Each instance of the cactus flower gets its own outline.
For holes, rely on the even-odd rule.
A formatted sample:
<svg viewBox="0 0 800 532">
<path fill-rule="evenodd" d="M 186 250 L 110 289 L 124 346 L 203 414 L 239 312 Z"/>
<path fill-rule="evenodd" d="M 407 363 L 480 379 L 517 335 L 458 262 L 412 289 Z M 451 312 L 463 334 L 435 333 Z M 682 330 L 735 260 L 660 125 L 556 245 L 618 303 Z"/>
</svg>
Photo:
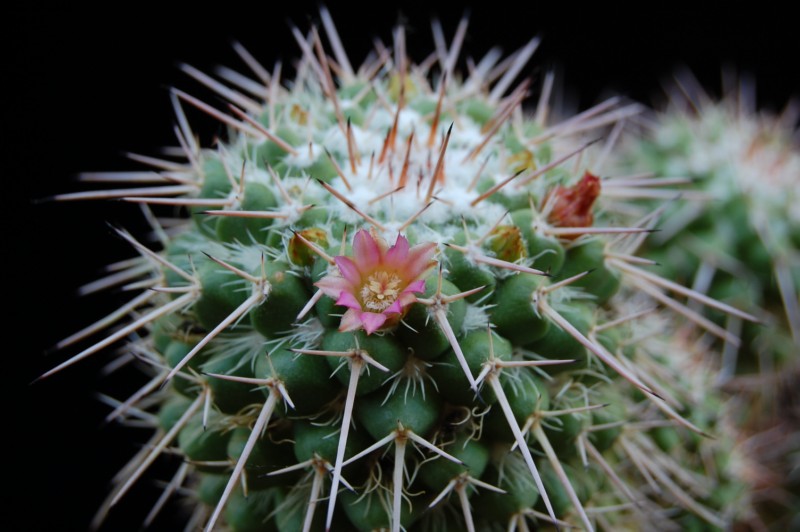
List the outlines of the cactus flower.
<svg viewBox="0 0 800 532">
<path fill-rule="evenodd" d="M 370 334 L 381 328 L 397 324 L 408 306 L 416 301 L 416 294 L 425 291 L 425 281 L 419 278 L 433 266 L 432 258 L 435 248 L 435 243 L 423 243 L 410 248 L 408 241 L 404 236 L 398 235 L 395 244 L 389 248 L 383 239 L 374 237 L 367 230 L 360 230 L 355 236 L 353 246 L 353 257 L 338 256 L 334 259 L 341 275 L 331 274 L 316 283 L 323 293 L 335 299 L 337 305 L 349 307 L 342 318 L 339 331 L 350 331 L 363 329 Z"/>
</svg>

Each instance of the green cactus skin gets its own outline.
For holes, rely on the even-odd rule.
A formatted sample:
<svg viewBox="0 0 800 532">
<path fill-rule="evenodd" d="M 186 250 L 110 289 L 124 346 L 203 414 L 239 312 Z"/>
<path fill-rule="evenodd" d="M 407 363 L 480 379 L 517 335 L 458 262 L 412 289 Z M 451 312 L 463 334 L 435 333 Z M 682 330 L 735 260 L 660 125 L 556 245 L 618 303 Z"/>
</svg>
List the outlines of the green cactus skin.
<svg viewBox="0 0 800 532">
<path fill-rule="evenodd" d="M 688 73 L 678 80 L 680 87 L 669 91 L 669 105 L 658 114 L 649 134 L 631 137 L 618 153 L 622 166 L 631 169 L 645 164 L 660 175 L 685 177 L 691 180 L 686 196 L 693 200 L 675 205 L 665 212 L 661 233 L 653 236 L 645 253 L 662 264 L 662 274 L 758 316 L 762 324 L 744 322 L 737 317 L 713 312 L 707 316 L 733 337 L 724 338 L 707 362 L 719 368 L 715 383 L 729 393 L 737 408 L 732 410 L 732 424 L 739 433 L 735 438 L 740 441 L 771 440 L 775 452 L 751 452 L 750 476 L 754 470 L 772 471 L 772 480 L 755 479 L 761 501 L 784 499 L 792 501 L 783 507 L 763 502 L 759 507 L 760 518 L 771 527 L 793 527 L 798 521 L 797 482 L 785 474 L 793 467 L 788 458 L 799 451 L 788 435 L 773 441 L 771 434 L 797 433 L 796 415 L 790 414 L 796 404 L 797 375 L 800 364 L 800 214 L 800 152 L 797 141 L 797 122 L 790 106 L 780 116 L 756 109 L 752 91 L 743 77 L 739 86 L 729 86 L 724 99 L 713 100 Z"/>
<path fill-rule="evenodd" d="M 528 85 L 511 85 L 538 45 L 536 38 L 504 62 L 490 54 L 466 77 L 453 70 L 459 38 L 432 63 L 414 66 L 405 56 L 403 27 L 395 30 L 393 44 L 353 69 L 326 9 L 320 13 L 332 56 L 326 55 L 319 32 L 296 36 L 303 54 L 294 80 L 287 83 L 238 50 L 254 72 L 214 81 L 188 67 L 184 70 L 231 102 L 220 110 L 176 88 L 171 93 L 184 158 L 181 162 L 153 161 L 159 182 L 126 194 L 124 200 L 149 206 L 159 217 L 150 218 L 165 246 L 154 252 L 122 229 L 117 232 L 139 252 L 125 283 L 140 282 L 145 291 L 104 325 L 124 324 L 44 375 L 49 376 L 137 332 L 131 348 L 139 354 L 149 383 L 114 412 L 117 419 L 157 418 L 152 445 L 134 458 L 119 479 L 101 515 L 122 498 L 159 455 L 167 451 L 186 457 L 172 481 L 194 494 L 194 521 L 209 530 L 500 530 L 560 526 L 615 529 L 684 526 L 689 520 L 703 528 L 723 528 L 734 519 L 711 494 L 733 483 L 709 471 L 689 445 L 701 446 L 718 419 L 681 387 L 669 361 L 677 356 L 674 345 L 653 340 L 673 331 L 671 315 L 653 311 L 648 295 L 676 306 L 634 253 L 649 230 L 647 218 L 625 226 L 604 193 L 615 190 L 613 180 L 595 178 L 589 137 L 640 109 L 609 102 L 573 119 L 548 125 L 546 98 L 533 118 L 520 111 Z M 229 129 L 227 139 L 212 148 L 200 148 L 186 118 L 198 109 L 217 118 Z M 689 296 L 748 320 L 751 316 L 688 292 Z M 177 205 L 188 215 L 178 224 L 165 224 Z M 663 319 L 644 341 L 639 335 L 654 318 Z M 679 436 L 677 445 L 655 429 L 673 429 Z"/>
</svg>

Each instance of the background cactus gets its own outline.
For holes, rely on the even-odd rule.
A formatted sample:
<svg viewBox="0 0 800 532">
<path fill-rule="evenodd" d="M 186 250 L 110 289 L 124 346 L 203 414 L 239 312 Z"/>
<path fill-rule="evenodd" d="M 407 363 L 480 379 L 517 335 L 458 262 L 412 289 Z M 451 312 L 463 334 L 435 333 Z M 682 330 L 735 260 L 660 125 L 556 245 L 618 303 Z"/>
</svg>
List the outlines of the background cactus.
<svg viewBox="0 0 800 532">
<path fill-rule="evenodd" d="M 737 407 L 732 410 L 733 422 L 751 441 L 768 440 L 781 451 L 761 454 L 766 458 L 757 466 L 766 471 L 792 471 L 799 448 L 794 438 L 785 435 L 796 431 L 796 391 L 800 348 L 800 220 L 796 206 L 800 195 L 800 153 L 797 146 L 797 110 L 790 102 L 779 115 L 756 107 L 753 80 L 728 75 L 724 98 L 715 102 L 690 74 L 683 74 L 670 91 L 669 106 L 659 113 L 648 132 L 641 137 L 632 135 L 623 153 L 629 167 L 646 164 L 660 174 L 685 176 L 693 180 L 688 194 L 695 199 L 667 209 L 662 231 L 650 241 L 649 255 L 661 262 L 665 275 L 758 315 L 764 325 L 745 324 L 734 317 L 724 317 L 712 313 L 709 317 L 742 340 L 724 341 L 705 359 L 717 368 L 716 385 L 731 394 Z M 784 527 L 797 525 L 798 485 L 794 474 L 784 478 L 779 473 L 771 482 L 759 481 L 764 520 L 781 519 Z M 784 435 L 772 440 L 770 433 Z"/>
<path fill-rule="evenodd" d="M 580 177 L 576 175 L 575 177 Z"/>
<path fill-rule="evenodd" d="M 689 195 L 702 191 L 703 197 L 683 203 L 668 214 L 661 233 L 651 240 L 652 254 L 663 264 L 666 274 L 684 283 L 690 283 L 713 296 L 756 311 L 768 327 L 746 326 L 734 318 L 721 325 L 745 339 L 743 353 L 734 345 L 725 345 L 721 381 L 740 373 L 752 373 L 762 366 L 766 373 L 785 363 L 794 363 L 800 340 L 800 308 L 798 304 L 800 219 L 796 207 L 800 190 L 800 156 L 797 150 L 797 116 L 790 104 L 780 116 L 756 111 L 753 85 L 744 79 L 739 86 L 728 88 L 727 98 L 714 103 L 693 77 L 685 75 L 671 91 L 670 106 L 659 115 L 650 135 L 629 145 L 631 166 L 645 164 L 661 175 L 686 176 L 694 182 Z"/>
</svg>

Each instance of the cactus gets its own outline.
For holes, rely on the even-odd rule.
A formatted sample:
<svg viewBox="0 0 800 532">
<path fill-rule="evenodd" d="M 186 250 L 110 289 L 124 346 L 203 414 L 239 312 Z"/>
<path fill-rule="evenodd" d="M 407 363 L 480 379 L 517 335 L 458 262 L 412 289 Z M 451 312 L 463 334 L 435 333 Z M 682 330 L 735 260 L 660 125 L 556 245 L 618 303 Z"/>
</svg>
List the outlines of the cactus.
<svg viewBox="0 0 800 532">
<path fill-rule="evenodd" d="M 724 319 L 712 315 L 723 327 L 744 339 L 741 356 L 735 342 L 724 346 L 723 379 L 752 372 L 761 365 L 767 370 L 793 360 L 800 343 L 800 307 L 798 300 L 800 281 L 800 216 L 795 206 L 800 198 L 800 159 L 796 144 L 796 119 L 790 106 L 781 117 L 756 111 L 752 92 L 743 84 L 737 92 L 715 103 L 690 76 L 685 76 L 679 83 L 687 88 L 671 91 L 670 106 L 658 116 L 651 135 L 631 141 L 626 152 L 632 166 L 645 164 L 661 175 L 682 176 L 693 180 L 694 201 L 682 203 L 667 215 L 661 232 L 652 239 L 653 254 L 665 265 L 665 274 L 681 282 L 690 283 L 712 296 L 755 312 L 768 327 L 748 326 L 735 317 Z"/>
<path fill-rule="evenodd" d="M 142 205 L 162 249 L 155 251 L 121 228 L 116 232 L 139 253 L 100 285 L 139 287 L 143 291 L 111 316 L 60 344 L 63 349 L 107 328 L 108 335 L 45 373 L 46 378 L 126 338 L 149 380 L 140 390 L 117 404 L 110 417 L 151 422 L 154 438 L 126 467 L 98 518 L 99 522 L 164 453 L 183 456 L 163 497 L 186 491 L 195 504 L 190 523 L 236 530 L 490 530 L 542 526 L 596 528 L 725 526 L 741 515 L 727 513 L 730 501 L 715 494 L 737 481 L 708 471 L 697 450 L 718 427 L 714 399 L 703 382 L 687 390 L 673 369 L 683 358 L 675 344 L 654 337 L 675 336 L 672 313 L 654 310 L 651 298 L 684 309 L 665 289 L 746 321 L 755 317 L 647 272 L 649 261 L 636 255 L 655 217 L 632 221 L 616 199 L 630 193 L 630 180 L 599 177 L 605 153 L 614 146 L 613 134 L 599 153 L 592 150 L 596 136 L 641 108 L 611 100 L 556 124 L 547 121 L 552 75 L 545 76 L 537 113 L 528 117 L 521 108 L 529 82 L 511 86 L 538 46 L 536 38 L 505 60 L 489 53 L 466 77 L 454 70 L 466 24 L 430 61 L 416 66 L 407 59 L 403 27 L 356 71 L 347 57 L 328 11 L 321 9 L 321 21 L 333 55 L 327 56 L 319 30 L 295 34 L 303 54 L 294 81 L 284 82 L 279 68 L 270 73 L 239 45 L 235 48 L 253 74 L 221 71 L 221 82 L 187 66 L 185 72 L 230 102 L 220 109 L 176 88 L 171 91 L 181 160 L 146 159 L 151 168 L 141 174 L 92 174 L 92 180 L 138 183 L 128 188 L 62 195 L 57 199 L 118 198 Z M 201 148 L 189 124 L 190 107 L 215 117 L 230 130 L 214 148 Z"/>
<path fill-rule="evenodd" d="M 664 215 L 663 231 L 653 237 L 646 255 L 661 262 L 664 275 L 759 316 L 761 324 L 744 322 L 734 315 L 706 314 L 719 329 L 721 338 L 708 361 L 718 369 L 714 384 L 729 393 L 738 407 L 731 410 L 731 420 L 740 440 L 770 441 L 771 453 L 760 449 L 749 453 L 754 467 L 763 470 L 753 484 L 761 487 L 762 517 L 775 526 L 797 526 L 797 481 L 784 473 L 792 469 L 791 456 L 799 451 L 793 436 L 797 431 L 795 392 L 800 364 L 800 215 L 796 206 L 800 198 L 800 154 L 797 143 L 797 113 L 791 105 L 779 116 L 756 109 L 753 86 L 744 78 L 729 77 L 724 99 L 713 100 L 690 74 L 678 76 L 676 86 L 668 91 L 670 104 L 657 115 L 648 134 L 630 137 L 619 154 L 623 169 L 645 165 L 660 175 L 687 177 L 692 181 L 686 194 L 692 201 L 670 206 Z M 786 504 L 773 504 L 778 500 L 787 500 Z"/>
</svg>

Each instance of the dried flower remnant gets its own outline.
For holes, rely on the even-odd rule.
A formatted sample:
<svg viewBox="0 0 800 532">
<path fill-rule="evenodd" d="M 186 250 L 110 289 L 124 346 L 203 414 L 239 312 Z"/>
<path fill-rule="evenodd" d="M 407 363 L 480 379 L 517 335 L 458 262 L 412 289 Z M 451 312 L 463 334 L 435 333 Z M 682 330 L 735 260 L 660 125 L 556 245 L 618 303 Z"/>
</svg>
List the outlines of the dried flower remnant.
<svg viewBox="0 0 800 532">
<path fill-rule="evenodd" d="M 561 186 L 556 187 L 547 201 L 553 201 L 553 207 L 548 219 L 556 225 L 563 227 L 590 227 L 593 223 L 593 217 L 592 208 L 601 191 L 600 178 L 587 171 L 575 186 L 569 188 Z"/>
</svg>

